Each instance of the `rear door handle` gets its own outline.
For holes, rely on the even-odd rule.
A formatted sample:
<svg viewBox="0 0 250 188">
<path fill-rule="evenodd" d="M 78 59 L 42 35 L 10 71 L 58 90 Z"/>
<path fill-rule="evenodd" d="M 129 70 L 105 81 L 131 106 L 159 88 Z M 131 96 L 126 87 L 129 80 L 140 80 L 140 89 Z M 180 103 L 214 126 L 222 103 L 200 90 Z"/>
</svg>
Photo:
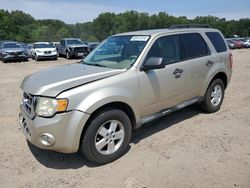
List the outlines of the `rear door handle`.
<svg viewBox="0 0 250 188">
<path fill-rule="evenodd" d="M 209 60 L 208 60 L 206 64 L 209 68 L 210 67 L 212 66 L 214 62 Z"/>
</svg>

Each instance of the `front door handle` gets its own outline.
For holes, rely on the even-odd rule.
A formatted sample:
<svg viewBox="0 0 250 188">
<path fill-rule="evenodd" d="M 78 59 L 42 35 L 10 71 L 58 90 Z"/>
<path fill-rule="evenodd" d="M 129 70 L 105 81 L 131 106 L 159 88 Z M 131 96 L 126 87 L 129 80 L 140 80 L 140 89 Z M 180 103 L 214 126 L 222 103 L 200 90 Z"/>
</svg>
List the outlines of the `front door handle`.
<svg viewBox="0 0 250 188">
<path fill-rule="evenodd" d="M 177 69 L 179 68 L 175 69 L 173 73 L 176 79 L 181 77 L 182 72 L 183 74 L 183 69 Z"/>
<path fill-rule="evenodd" d="M 209 68 L 210 67 L 212 66 L 214 62 L 209 60 L 208 60 L 206 64 Z"/>
</svg>

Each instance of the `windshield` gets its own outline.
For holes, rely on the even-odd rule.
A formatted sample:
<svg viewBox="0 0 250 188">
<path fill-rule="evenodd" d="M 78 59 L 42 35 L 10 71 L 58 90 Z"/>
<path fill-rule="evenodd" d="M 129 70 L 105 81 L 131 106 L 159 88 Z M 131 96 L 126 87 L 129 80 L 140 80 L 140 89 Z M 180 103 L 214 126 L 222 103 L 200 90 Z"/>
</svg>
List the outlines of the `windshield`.
<svg viewBox="0 0 250 188">
<path fill-rule="evenodd" d="M 85 44 L 79 39 L 70 39 L 72 40 L 67 40 L 67 44 Z"/>
<path fill-rule="evenodd" d="M 3 46 L 3 48 L 22 48 L 21 44 L 17 43 L 5 43 Z"/>
<path fill-rule="evenodd" d="M 39 44 L 35 44 L 34 43 L 33 48 L 54 48 L 53 44 L 49 43 L 40 43 Z"/>
<path fill-rule="evenodd" d="M 117 69 L 127 69 L 131 67 L 134 63 L 141 52 L 145 46 L 149 38 L 149 36 L 135 36 L 129 35 L 131 36 L 114 36 L 110 37 L 106 40 L 100 45 L 83 60 L 82 63 L 95 66 L 100 66 Z"/>
</svg>

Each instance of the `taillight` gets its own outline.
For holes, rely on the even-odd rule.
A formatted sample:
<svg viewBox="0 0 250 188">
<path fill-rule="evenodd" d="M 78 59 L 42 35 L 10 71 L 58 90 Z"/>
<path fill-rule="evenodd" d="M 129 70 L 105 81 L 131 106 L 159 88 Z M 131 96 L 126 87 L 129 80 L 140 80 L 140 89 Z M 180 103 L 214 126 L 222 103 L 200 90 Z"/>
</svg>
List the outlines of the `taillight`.
<svg viewBox="0 0 250 188">
<path fill-rule="evenodd" d="M 229 58 L 229 65 L 232 70 L 233 67 L 233 58 L 232 53 L 230 53 Z"/>
</svg>

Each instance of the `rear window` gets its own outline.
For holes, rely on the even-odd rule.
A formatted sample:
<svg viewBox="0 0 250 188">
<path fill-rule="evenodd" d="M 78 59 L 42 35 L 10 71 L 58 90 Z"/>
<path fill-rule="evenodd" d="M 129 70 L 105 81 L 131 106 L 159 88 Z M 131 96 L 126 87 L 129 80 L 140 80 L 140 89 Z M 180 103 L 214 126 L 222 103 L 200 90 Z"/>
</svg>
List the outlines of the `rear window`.
<svg viewBox="0 0 250 188">
<path fill-rule="evenodd" d="M 206 32 L 207 37 L 209 38 L 215 48 L 218 53 L 227 51 L 227 48 L 225 43 L 221 35 L 217 32 Z"/>
<path fill-rule="evenodd" d="M 186 53 L 185 58 L 185 59 L 189 59 L 194 58 L 205 56 L 210 54 L 210 52 L 206 43 L 200 34 L 196 33 L 187 33 L 182 35 L 183 41 L 185 48 Z"/>
</svg>

